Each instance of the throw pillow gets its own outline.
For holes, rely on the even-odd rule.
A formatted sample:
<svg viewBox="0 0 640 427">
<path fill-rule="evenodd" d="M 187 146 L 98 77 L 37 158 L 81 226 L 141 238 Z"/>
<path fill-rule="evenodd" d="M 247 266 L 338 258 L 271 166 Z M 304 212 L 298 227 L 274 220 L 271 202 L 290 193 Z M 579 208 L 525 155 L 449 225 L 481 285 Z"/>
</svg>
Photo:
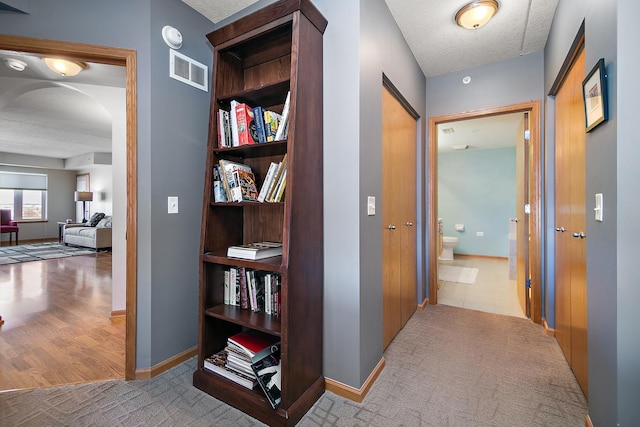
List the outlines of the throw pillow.
<svg viewBox="0 0 640 427">
<path fill-rule="evenodd" d="M 99 223 L 97 224 L 96 228 L 111 228 L 112 226 L 112 216 L 105 216 L 105 217 L 101 219 Z"/>
<path fill-rule="evenodd" d="M 95 212 L 87 223 L 88 226 L 95 227 L 105 215 L 104 213 L 97 212 L 96 214 Z"/>
</svg>

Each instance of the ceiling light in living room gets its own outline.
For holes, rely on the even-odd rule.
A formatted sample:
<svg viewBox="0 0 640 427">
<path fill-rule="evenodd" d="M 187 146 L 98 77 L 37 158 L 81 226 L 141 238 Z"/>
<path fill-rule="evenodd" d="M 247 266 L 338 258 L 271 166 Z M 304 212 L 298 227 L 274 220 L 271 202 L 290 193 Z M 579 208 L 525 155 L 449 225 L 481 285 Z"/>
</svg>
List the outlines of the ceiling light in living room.
<svg viewBox="0 0 640 427">
<path fill-rule="evenodd" d="M 73 61 L 57 58 L 48 58 L 43 58 L 43 60 L 49 69 L 62 76 L 75 76 L 88 67 L 87 64 L 79 61 Z"/>
<path fill-rule="evenodd" d="M 27 63 L 23 61 L 13 58 L 9 58 L 5 59 L 5 61 L 6 66 L 11 69 L 19 72 L 24 71 L 27 67 Z"/>
</svg>

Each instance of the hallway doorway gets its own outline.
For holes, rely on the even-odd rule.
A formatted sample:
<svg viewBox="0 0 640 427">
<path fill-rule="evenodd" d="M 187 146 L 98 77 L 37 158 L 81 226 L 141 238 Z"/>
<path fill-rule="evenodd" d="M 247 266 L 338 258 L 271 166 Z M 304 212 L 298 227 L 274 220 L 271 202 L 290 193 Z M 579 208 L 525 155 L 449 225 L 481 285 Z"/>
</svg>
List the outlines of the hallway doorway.
<svg viewBox="0 0 640 427">
<path fill-rule="evenodd" d="M 126 235 L 123 246 L 125 250 L 124 263 L 126 269 L 125 288 L 126 300 L 125 379 L 135 379 L 136 357 L 136 298 L 137 236 L 137 106 L 136 93 L 136 51 L 130 49 L 118 48 L 17 36 L 3 36 L 0 40 L 0 49 L 41 55 L 60 56 L 79 61 L 121 66 L 126 67 L 126 158 L 120 168 L 114 168 L 114 175 L 122 173 L 122 187 L 116 195 L 126 201 L 126 221 L 124 228 Z"/>
<path fill-rule="evenodd" d="M 528 182 L 518 185 L 525 185 L 529 192 L 529 202 L 527 218 L 529 223 L 526 228 L 520 227 L 521 240 L 526 241 L 525 235 L 529 234 L 529 250 L 523 263 L 531 269 L 527 278 L 523 273 L 517 282 L 522 295 L 526 295 L 530 301 L 530 318 L 537 323 L 541 323 L 541 254 L 541 184 L 540 173 L 541 164 L 539 104 L 537 101 L 518 104 L 492 109 L 429 118 L 429 131 L 428 200 L 428 222 L 429 236 L 428 240 L 429 304 L 438 304 L 438 259 L 439 253 L 438 204 L 438 126 L 444 124 L 466 120 L 484 118 L 516 113 L 528 115 L 530 126 L 529 132 L 525 132 L 530 148 L 526 151 L 532 153 L 528 162 L 529 172 L 526 176 Z M 518 207 L 517 216 L 524 218 L 525 205 Z"/>
</svg>

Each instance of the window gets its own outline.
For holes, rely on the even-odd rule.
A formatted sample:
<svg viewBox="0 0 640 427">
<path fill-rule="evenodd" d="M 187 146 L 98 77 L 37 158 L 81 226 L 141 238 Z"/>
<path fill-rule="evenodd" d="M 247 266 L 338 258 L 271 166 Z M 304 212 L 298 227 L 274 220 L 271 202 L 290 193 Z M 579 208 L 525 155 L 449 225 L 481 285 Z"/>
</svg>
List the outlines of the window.
<svg viewBox="0 0 640 427">
<path fill-rule="evenodd" d="M 47 175 L 43 174 L 36 174 L 5 172 L 0 172 L 0 207 L 3 209 L 10 209 L 12 213 L 11 218 L 16 221 L 35 221 L 47 219 Z"/>
</svg>

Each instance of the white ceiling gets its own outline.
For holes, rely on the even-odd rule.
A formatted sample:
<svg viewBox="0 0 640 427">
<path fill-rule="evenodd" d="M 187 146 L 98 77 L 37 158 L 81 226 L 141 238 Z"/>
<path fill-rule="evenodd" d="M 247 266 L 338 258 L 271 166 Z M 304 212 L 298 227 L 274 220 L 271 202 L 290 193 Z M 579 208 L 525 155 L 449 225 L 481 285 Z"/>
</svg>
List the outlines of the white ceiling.
<svg viewBox="0 0 640 427">
<path fill-rule="evenodd" d="M 48 69 L 39 56 L 17 52 L 0 50 L 0 164 L 4 153 L 21 154 L 62 159 L 66 159 L 89 153 L 111 153 L 112 140 L 111 136 L 112 122 L 111 115 L 103 105 L 113 105 L 111 97 L 115 92 L 106 90 L 100 91 L 90 90 L 97 86 L 125 88 L 125 67 L 89 63 L 87 69 L 73 77 L 62 77 Z M 7 59 L 20 59 L 28 65 L 22 73 L 7 67 Z"/>
<path fill-rule="evenodd" d="M 27 154 L 64 159 L 93 152 L 111 152 L 111 127 L 109 114 L 101 105 L 103 100 L 87 95 L 82 85 L 125 87 L 125 68 L 92 63 L 76 77 L 61 77 L 51 72 L 37 56 L 14 52 L 0 51 L 0 164 L 2 153 Z M 544 48 L 558 0 L 499 0 L 500 9 L 492 21 L 484 27 L 471 31 L 456 26 L 454 19 L 455 12 L 470 0 L 385 0 L 424 73 L 428 77 L 489 63 L 537 51 Z M 483 119 L 478 122 L 456 123 L 454 134 L 443 136 L 442 144 L 480 146 L 481 139 L 477 136 L 488 134 L 490 126 L 494 146 L 508 135 L 512 137 L 521 117 L 506 116 L 501 118 Z M 256 2 L 256 0 L 181 0 L 214 22 L 220 21 Z M 27 69 L 20 74 L 4 65 L 7 58 L 17 58 L 27 63 Z M 472 144 L 450 136 L 472 138 Z M 502 134 L 493 133 L 497 128 Z"/>
</svg>

